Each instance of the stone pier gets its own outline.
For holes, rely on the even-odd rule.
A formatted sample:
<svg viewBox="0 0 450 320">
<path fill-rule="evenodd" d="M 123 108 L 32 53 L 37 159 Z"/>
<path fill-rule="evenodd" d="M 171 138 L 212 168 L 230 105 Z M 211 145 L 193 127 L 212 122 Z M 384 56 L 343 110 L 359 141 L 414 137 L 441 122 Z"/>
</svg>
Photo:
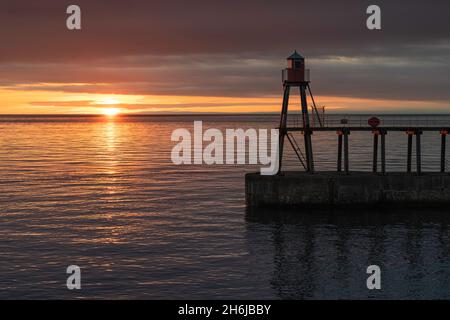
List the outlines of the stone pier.
<svg viewBox="0 0 450 320">
<path fill-rule="evenodd" d="M 296 207 L 361 206 L 379 205 L 450 206 L 450 173 L 423 173 L 419 175 L 412 173 L 395 173 L 381 174 L 365 172 L 352 172 L 348 174 L 336 172 L 318 172 L 313 174 L 305 172 L 284 172 L 280 175 L 272 176 L 263 176 L 258 173 L 250 173 L 245 176 L 246 198 L 246 205 L 252 207 L 272 206 L 281 207 Z"/>
</svg>

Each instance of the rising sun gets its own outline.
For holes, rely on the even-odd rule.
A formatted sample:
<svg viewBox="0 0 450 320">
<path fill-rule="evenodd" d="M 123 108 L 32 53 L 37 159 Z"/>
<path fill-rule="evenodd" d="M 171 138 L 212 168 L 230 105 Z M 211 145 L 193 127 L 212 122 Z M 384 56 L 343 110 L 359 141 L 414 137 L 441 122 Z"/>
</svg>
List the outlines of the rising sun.
<svg viewBox="0 0 450 320">
<path fill-rule="evenodd" d="M 118 108 L 105 108 L 101 110 L 104 115 L 112 117 L 118 115 L 120 113 L 120 109 Z"/>
</svg>

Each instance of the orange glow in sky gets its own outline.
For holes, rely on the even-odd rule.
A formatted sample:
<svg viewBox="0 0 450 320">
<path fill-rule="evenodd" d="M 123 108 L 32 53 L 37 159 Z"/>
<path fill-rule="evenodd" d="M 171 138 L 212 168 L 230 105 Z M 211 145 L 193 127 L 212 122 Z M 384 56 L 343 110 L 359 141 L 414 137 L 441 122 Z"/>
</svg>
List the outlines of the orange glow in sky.
<svg viewBox="0 0 450 320">
<path fill-rule="evenodd" d="M 170 113 L 197 112 L 202 113 L 219 112 L 223 113 L 230 112 L 280 112 L 282 97 L 282 92 L 279 96 L 253 97 L 223 97 L 189 96 L 150 95 L 104 94 L 49 91 L 36 89 L 30 90 L 17 88 L 13 89 L 0 87 L 0 114 L 96 114 L 112 116 L 119 114 L 138 113 Z M 376 113 L 391 112 L 448 112 L 448 106 L 445 101 L 412 101 L 353 98 L 349 97 L 315 96 L 317 105 L 325 105 L 328 112 L 370 112 L 376 110 Z M 298 96 L 292 95 L 291 110 L 297 110 L 300 103 Z"/>
</svg>

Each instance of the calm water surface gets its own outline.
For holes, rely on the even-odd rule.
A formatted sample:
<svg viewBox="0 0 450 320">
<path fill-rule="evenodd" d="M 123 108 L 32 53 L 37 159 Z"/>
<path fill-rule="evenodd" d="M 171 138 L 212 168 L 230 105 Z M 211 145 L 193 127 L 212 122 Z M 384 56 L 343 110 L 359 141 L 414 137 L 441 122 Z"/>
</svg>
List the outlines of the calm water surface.
<svg viewBox="0 0 450 320">
<path fill-rule="evenodd" d="M 244 173 L 258 170 L 260 166 L 174 166 L 170 159 L 172 131 L 177 128 L 192 129 L 195 117 L 110 118 L 52 117 L 44 118 L 0 117 L 0 298 L 111 298 L 166 299 L 183 298 L 284 298 L 295 299 L 334 298 L 450 298 L 450 211 L 442 211 L 338 212 L 323 211 L 295 212 L 260 210 L 256 212 L 246 210 L 244 200 Z M 274 128 L 278 118 L 269 116 L 203 116 L 204 128 Z M 371 169 L 371 141 L 368 133 L 351 133 L 351 169 Z M 313 134 L 317 169 L 333 169 L 335 165 L 335 134 Z M 392 133 L 387 138 L 388 170 L 404 170 L 406 143 L 404 133 Z M 439 135 L 424 134 L 424 170 L 437 170 L 439 166 Z M 366 267 L 371 264 L 380 265 L 383 274 L 381 291 L 369 292 L 366 288 Z M 82 269 L 82 291 L 68 291 L 65 286 L 67 265 L 78 264 Z M 292 152 L 287 152 L 288 168 L 296 168 Z"/>
</svg>

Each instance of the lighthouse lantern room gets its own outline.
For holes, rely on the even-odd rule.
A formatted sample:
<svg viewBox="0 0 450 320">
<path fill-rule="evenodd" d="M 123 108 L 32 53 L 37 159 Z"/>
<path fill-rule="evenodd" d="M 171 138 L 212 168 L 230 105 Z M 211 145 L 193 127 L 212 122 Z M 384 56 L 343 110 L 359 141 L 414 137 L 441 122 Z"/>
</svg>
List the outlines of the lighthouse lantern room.
<svg viewBox="0 0 450 320">
<path fill-rule="evenodd" d="M 287 69 L 283 69 L 282 75 L 283 83 L 287 82 L 292 83 L 300 83 L 309 81 L 309 70 L 305 70 L 305 58 L 303 57 L 296 51 L 286 59 L 288 64 Z"/>
</svg>

